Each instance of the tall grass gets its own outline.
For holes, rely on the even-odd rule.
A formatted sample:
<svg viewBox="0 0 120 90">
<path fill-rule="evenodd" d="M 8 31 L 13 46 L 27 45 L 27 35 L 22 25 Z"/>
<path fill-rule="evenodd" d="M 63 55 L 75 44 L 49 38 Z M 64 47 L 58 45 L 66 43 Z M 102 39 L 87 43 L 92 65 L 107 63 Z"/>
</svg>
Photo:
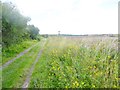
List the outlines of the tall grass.
<svg viewBox="0 0 120 90">
<path fill-rule="evenodd" d="M 78 38 L 73 38 L 55 37 L 51 37 L 53 38 L 49 38 L 44 49 L 44 51 L 39 61 L 36 66 L 34 71 L 32 77 L 29 87 L 50 88 L 87 88 L 85 87 L 94 88 L 114 88 L 118 87 L 118 43 L 117 38 L 103 37 L 105 38 L 99 37 L 92 37 L 86 38 L 88 37 Z"/>
</svg>

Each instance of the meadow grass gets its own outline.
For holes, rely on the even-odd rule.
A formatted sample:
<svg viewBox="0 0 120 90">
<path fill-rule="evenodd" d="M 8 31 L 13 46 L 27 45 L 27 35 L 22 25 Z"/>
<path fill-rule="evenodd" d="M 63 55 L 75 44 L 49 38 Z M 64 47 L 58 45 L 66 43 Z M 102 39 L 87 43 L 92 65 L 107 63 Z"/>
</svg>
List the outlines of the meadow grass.
<svg viewBox="0 0 120 90">
<path fill-rule="evenodd" d="M 2 87 L 5 88 L 18 88 L 22 87 L 23 84 L 26 78 L 30 71 L 29 71 L 34 61 L 35 61 L 39 51 L 40 51 L 41 47 L 41 46 L 44 41 L 42 41 L 40 42 L 27 53 L 25 54 L 21 57 L 16 60 L 11 64 L 7 67 L 2 70 Z"/>
<path fill-rule="evenodd" d="M 80 38 L 76 37 L 72 38 L 62 37 L 49 37 L 45 46 L 42 54 L 41 57 L 35 67 L 35 69 L 32 75 L 31 80 L 29 86 L 31 88 L 78 88 L 114 88 L 118 87 L 118 42 L 117 38 L 112 37 L 84 37 Z"/>
</svg>

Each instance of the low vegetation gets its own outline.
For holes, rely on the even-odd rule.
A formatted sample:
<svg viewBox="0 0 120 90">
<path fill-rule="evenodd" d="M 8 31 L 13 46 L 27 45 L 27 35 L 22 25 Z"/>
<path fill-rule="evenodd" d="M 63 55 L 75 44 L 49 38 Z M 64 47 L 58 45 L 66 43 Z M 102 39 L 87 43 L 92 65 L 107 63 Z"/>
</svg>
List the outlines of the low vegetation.
<svg viewBox="0 0 120 90">
<path fill-rule="evenodd" d="M 102 39 L 101 37 L 91 38 L 65 38 L 61 37 L 57 38 L 56 37 L 54 38 L 49 38 L 47 43 L 44 49 L 44 51 L 39 61 L 36 66 L 31 78 L 31 81 L 29 87 L 40 88 L 65 88 L 104 88 L 114 88 L 118 87 L 118 58 L 117 43 L 117 39 L 115 38 L 103 37 Z"/>
</svg>

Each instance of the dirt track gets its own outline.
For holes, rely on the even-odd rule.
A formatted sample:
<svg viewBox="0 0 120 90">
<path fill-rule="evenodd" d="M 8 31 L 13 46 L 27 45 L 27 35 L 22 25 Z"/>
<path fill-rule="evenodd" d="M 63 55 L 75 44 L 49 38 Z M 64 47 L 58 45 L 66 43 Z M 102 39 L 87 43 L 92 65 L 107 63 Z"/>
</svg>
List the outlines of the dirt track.
<svg viewBox="0 0 120 90">
<path fill-rule="evenodd" d="M 0 70 L 3 69 L 13 62 L 17 59 L 24 55 L 26 53 L 33 48 L 33 47 L 37 45 L 38 43 L 34 45 L 25 50 L 19 54 L 14 58 L 10 60 L 0 67 Z"/>
<path fill-rule="evenodd" d="M 26 79 L 22 87 L 23 88 L 28 88 L 29 82 L 30 82 L 30 78 L 34 69 L 34 68 L 40 57 L 42 53 L 44 45 L 45 45 L 45 42 L 44 42 L 41 50 L 40 50 L 36 59 L 34 63 L 33 61 L 33 64 L 30 69 Z"/>
</svg>

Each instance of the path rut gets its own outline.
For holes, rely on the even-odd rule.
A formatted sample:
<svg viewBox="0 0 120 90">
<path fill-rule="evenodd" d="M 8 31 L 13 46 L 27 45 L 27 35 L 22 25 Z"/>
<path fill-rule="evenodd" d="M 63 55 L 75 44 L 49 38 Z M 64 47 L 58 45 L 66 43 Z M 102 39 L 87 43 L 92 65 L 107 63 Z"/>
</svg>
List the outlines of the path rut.
<svg viewBox="0 0 120 90">
<path fill-rule="evenodd" d="M 34 69 L 35 64 L 37 63 L 40 57 L 43 50 L 40 50 L 39 54 L 38 52 L 38 57 L 36 59 L 34 63 L 30 69 L 30 71 L 22 87 L 23 88 L 27 88 L 29 84 L 30 80 L 30 78 Z"/>
<path fill-rule="evenodd" d="M 37 58 L 36 59 L 29 71 L 28 75 L 22 87 L 23 88 L 28 88 L 29 82 L 30 82 L 30 78 L 34 69 L 34 68 L 40 57 L 42 53 L 43 49 L 41 49 L 38 54 Z M 43 45 L 44 47 L 45 43 L 45 41 Z"/>
</svg>

